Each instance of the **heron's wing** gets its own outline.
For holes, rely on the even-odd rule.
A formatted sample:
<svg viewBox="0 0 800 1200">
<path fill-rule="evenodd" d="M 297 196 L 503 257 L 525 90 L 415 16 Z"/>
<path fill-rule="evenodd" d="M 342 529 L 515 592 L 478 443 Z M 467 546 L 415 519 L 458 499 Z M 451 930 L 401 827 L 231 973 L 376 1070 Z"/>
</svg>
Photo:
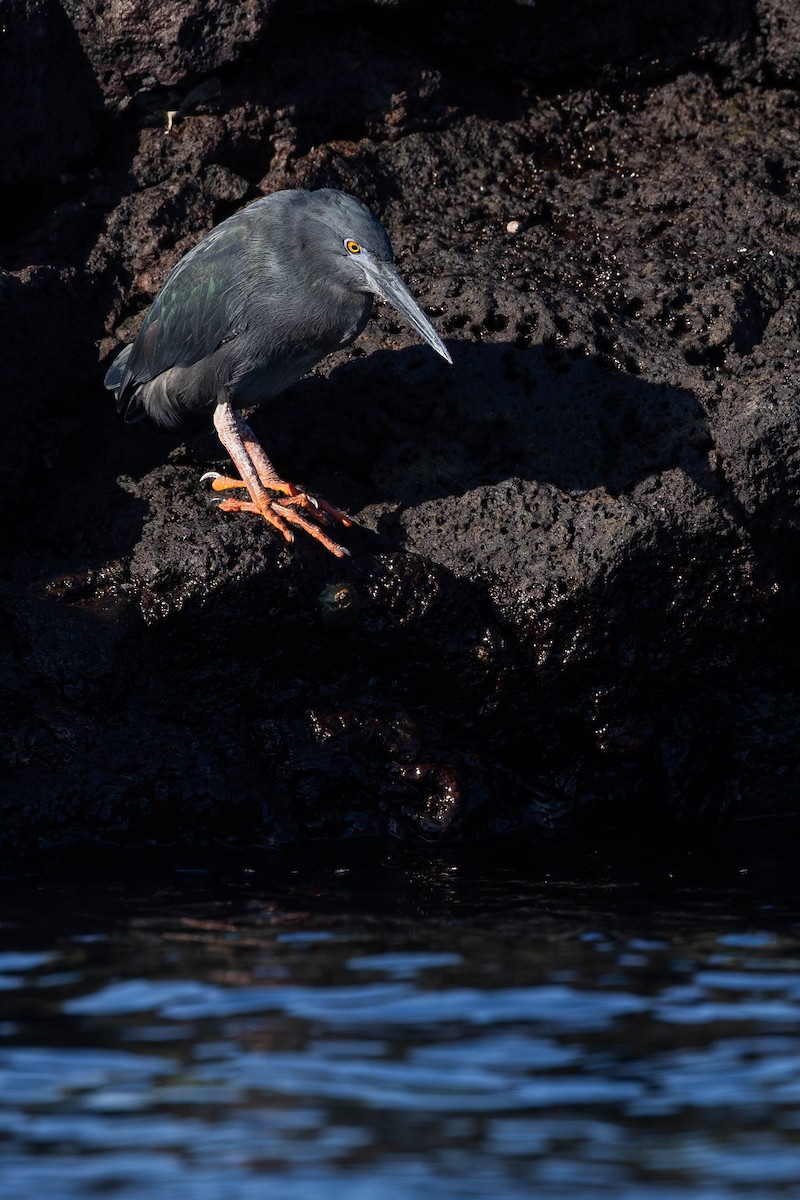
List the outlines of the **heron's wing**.
<svg viewBox="0 0 800 1200">
<path fill-rule="evenodd" d="M 150 309 L 132 346 L 124 350 L 111 367 L 106 377 L 106 386 L 115 391 L 119 409 L 124 410 L 134 390 L 141 384 L 152 380 L 171 368 L 192 366 L 235 337 L 240 325 L 245 299 L 252 284 L 247 269 L 247 227 L 239 213 L 213 230 L 174 267 Z"/>
</svg>

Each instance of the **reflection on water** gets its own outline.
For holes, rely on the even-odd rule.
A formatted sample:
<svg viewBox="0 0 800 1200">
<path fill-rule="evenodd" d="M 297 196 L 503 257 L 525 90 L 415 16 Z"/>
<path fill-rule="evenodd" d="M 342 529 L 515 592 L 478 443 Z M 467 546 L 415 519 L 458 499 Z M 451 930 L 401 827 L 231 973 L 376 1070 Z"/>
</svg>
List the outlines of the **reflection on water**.
<svg viewBox="0 0 800 1200">
<path fill-rule="evenodd" d="M 355 858 L 229 860 L 190 871 L 172 865 L 89 867 L 80 879 L 56 875 L 4 881 L 0 891 L 0 1194 L 22 1200 L 62 1197 L 325 1200 L 332 1196 L 392 1200 L 419 1196 L 660 1200 L 800 1196 L 800 900 L 795 887 L 797 859 L 746 870 L 737 849 L 712 886 L 650 862 L 646 887 L 628 871 L 416 858 L 376 850 Z"/>
</svg>

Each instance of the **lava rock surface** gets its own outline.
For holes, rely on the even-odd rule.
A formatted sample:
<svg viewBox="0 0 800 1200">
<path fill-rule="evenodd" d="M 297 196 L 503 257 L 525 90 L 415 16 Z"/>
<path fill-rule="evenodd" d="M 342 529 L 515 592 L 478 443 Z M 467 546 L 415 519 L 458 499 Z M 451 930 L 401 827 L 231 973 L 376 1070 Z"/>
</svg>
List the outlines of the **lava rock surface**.
<svg viewBox="0 0 800 1200">
<path fill-rule="evenodd" d="M 0 434 L 6 478 L 0 604 L 1 853 L 8 858 L 86 843 L 258 845 L 356 835 L 471 839 L 520 832 L 590 837 L 796 812 L 800 785 L 798 650 L 800 423 L 795 360 L 800 311 L 800 18 L 788 0 L 667 0 L 656 15 L 626 0 L 431 5 L 330 0 L 88 5 L 30 0 L 11 9 L 1 86 L 10 106 L 0 154 L 7 207 L 0 275 L 0 332 L 5 350 Z M 177 434 L 119 421 L 101 379 L 116 350 L 132 336 L 172 265 L 214 224 L 260 194 L 292 187 L 340 186 L 368 202 L 390 231 L 401 271 L 449 344 L 455 367 L 445 365 L 383 305 L 359 340 L 252 418 L 277 467 L 354 515 L 346 563 L 300 538 L 290 548 L 254 518 L 219 513 L 198 478 L 225 461 L 208 419 Z"/>
</svg>

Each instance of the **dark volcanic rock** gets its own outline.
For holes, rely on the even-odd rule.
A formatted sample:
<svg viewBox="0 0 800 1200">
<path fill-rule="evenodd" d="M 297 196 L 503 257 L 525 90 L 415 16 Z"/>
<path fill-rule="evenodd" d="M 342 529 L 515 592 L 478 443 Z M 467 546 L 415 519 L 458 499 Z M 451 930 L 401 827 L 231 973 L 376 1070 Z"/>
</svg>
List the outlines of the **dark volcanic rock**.
<svg viewBox="0 0 800 1200">
<path fill-rule="evenodd" d="M 144 37 L 156 10 L 75 6 L 63 60 L 45 86 L 70 92 L 48 128 L 40 96 L 9 163 L 14 175 L 46 178 L 8 229 L 0 291 L 0 329 L 8 354 L 3 400 L 4 460 L 12 469 L 2 593 L 3 831 L 9 854 L 92 839 L 247 843 L 360 834 L 473 838 L 515 830 L 636 831 L 661 823 L 795 811 L 798 791 L 797 623 L 800 411 L 793 371 L 800 313 L 795 273 L 800 247 L 800 104 L 794 87 L 800 28 L 787 4 L 667 3 L 653 21 L 632 4 L 451 5 L 430 30 L 429 6 L 329 2 L 159 9 L 158 37 Z M 99 381 L 112 352 L 131 336 L 170 268 L 206 229 L 253 197 L 285 186 L 341 186 L 368 201 L 390 229 L 402 271 L 448 340 L 456 366 L 449 370 L 382 305 L 362 338 L 253 419 L 278 467 L 353 513 L 360 525 L 342 534 L 354 556 L 343 563 L 299 539 L 290 549 L 254 520 L 221 514 L 197 481 L 224 458 L 206 420 L 178 435 L 117 421 Z M 54 5 L 26 6 L 29 37 L 65 18 Z M 67 183 L 57 177 L 75 156 L 85 161 Z"/>
<path fill-rule="evenodd" d="M 275 0 L 247 0 L 234 4 L 209 0 L 172 0 L 171 4 L 117 0 L 101 4 L 70 0 L 8 0 L 0 4 L 3 52 L 0 67 L 4 119 L 0 128 L 0 182 L 36 181 L 57 184 L 63 171 L 82 164 L 96 152 L 98 140 L 113 113 L 123 110 L 136 98 L 142 112 L 159 113 L 196 103 L 203 93 L 218 89 L 192 86 L 214 72 L 237 61 L 264 37 Z"/>
<path fill-rule="evenodd" d="M 3 119 L 0 123 L 0 181 L 5 185 L 32 178 L 56 180 L 68 164 L 93 152 L 101 121 L 100 87 L 87 62 L 75 29 L 57 0 L 8 0 L 0 5 L 2 28 L 2 53 L 0 57 L 0 91 L 2 95 Z"/>
<path fill-rule="evenodd" d="M 242 0 L 235 4 L 205 0 L 172 0 L 167 4 L 153 0 L 139 0 L 134 5 L 127 0 L 113 0 L 96 6 L 76 0 L 61 0 L 104 95 L 105 103 L 113 108 L 123 108 L 137 94 L 175 87 L 237 61 L 245 50 L 263 37 L 275 0 Z"/>
</svg>

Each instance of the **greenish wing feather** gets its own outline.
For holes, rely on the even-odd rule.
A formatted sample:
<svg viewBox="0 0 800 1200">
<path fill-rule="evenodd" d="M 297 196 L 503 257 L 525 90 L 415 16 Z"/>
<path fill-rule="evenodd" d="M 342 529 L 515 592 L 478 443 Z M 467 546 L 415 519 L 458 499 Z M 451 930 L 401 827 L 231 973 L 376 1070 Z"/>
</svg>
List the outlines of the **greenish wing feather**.
<svg viewBox="0 0 800 1200">
<path fill-rule="evenodd" d="M 133 386 L 151 380 L 172 367 L 194 365 L 235 335 L 247 283 L 241 276 L 241 263 L 244 244 L 244 230 L 234 216 L 210 233 L 174 267 L 153 304 L 133 345 L 127 364 L 127 378 L 123 386 Z"/>
</svg>

